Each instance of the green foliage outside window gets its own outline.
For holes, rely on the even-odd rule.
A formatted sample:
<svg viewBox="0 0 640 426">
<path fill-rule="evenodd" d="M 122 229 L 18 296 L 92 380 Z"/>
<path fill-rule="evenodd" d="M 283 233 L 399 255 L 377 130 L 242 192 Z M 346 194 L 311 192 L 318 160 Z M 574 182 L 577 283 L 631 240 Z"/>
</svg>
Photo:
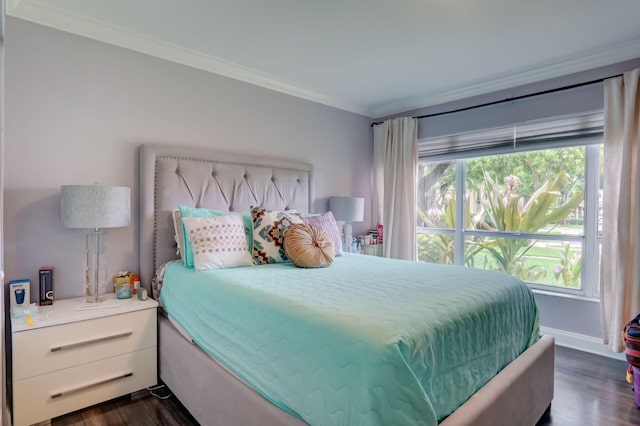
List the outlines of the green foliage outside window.
<svg viewBox="0 0 640 426">
<path fill-rule="evenodd" d="M 575 251 L 571 254 L 571 245 L 568 243 L 564 243 L 561 251 L 560 264 L 555 266 L 554 267 L 554 274 L 556 279 L 561 278 L 566 287 L 579 288 L 582 269 L 582 258 L 579 251 Z"/>
<path fill-rule="evenodd" d="M 544 182 L 532 195 L 526 202 L 518 193 L 519 177 L 512 175 L 505 177 L 505 192 L 501 193 L 499 184 L 492 178 L 490 172 L 485 172 L 486 198 L 483 202 L 483 209 L 473 220 L 476 228 L 481 229 L 517 233 L 536 233 L 567 218 L 583 201 L 583 191 L 576 192 L 565 202 L 558 205 L 557 201 L 561 196 L 561 191 L 569 178 L 567 174 L 562 172 Z M 523 259 L 530 248 L 534 246 L 535 242 L 520 238 L 504 238 L 482 237 L 474 241 L 478 251 L 483 250 L 489 253 L 501 271 L 514 275 L 527 280 L 537 280 L 541 278 L 539 267 L 526 267 Z"/>
<path fill-rule="evenodd" d="M 495 156 L 466 160 L 465 164 L 466 184 L 465 229 L 520 233 L 561 233 L 572 227 L 582 232 L 581 206 L 583 201 L 585 152 L 584 146 Z M 567 287 L 580 287 L 581 267 L 580 249 L 568 243 L 548 242 L 540 244 L 540 240 L 523 238 L 509 238 L 497 235 L 465 237 L 465 265 L 503 271 L 529 281 L 553 283 Z M 455 229 L 455 161 L 423 164 L 422 175 L 419 181 L 418 222 L 420 227 Z M 419 260 L 453 265 L 453 234 L 419 233 L 418 238 Z"/>
</svg>

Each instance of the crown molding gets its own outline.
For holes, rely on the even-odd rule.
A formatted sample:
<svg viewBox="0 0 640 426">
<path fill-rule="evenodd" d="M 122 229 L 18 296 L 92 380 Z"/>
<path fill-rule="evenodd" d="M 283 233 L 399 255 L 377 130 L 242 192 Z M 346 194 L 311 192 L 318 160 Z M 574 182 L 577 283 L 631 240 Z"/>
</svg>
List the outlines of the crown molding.
<svg viewBox="0 0 640 426">
<path fill-rule="evenodd" d="M 640 58 L 640 40 L 634 40 L 617 46 L 591 51 L 579 56 L 574 55 L 546 64 L 536 67 L 516 70 L 493 78 L 454 88 L 431 92 L 418 97 L 403 99 L 393 102 L 382 104 L 372 108 L 368 112 L 371 117 L 382 117 L 462 99 L 534 83 L 625 61 Z"/>
<path fill-rule="evenodd" d="M 580 55 L 568 56 L 552 63 L 541 64 L 537 67 L 513 70 L 506 73 L 460 86 L 429 92 L 419 96 L 401 99 L 376 105 L 358 105 L 345 100 L 325 95 L 317 91 L 299 84 L 197 51 L 159 40 L 119 27 L 34 0 L 6 0 L 7 15 L 128 49 L 259 86 L 289 95 L 369 117 L 382 117 L 489 93 L 538 82 L 633 59 L 640 58 L 640 40 L 635 40 L 618 46 L 584 52 Z"/>
<path fill-rule="evenodd" d="M 23 0 L 6 0 L 5 3 L 5 10 L 8 15 L 10 11 L 14 10 L 19 7 Z"/>
<path fill-rule="evenodd" d="M 328 106 L 362 115 L 368 116 L 367 108 L 325 95 L 295 83 L 216 57 L 153 38 L 116 26 L 34 0 L 7 0 L 7 15 L 117 46 L 220 75 Z"/>
</svg>

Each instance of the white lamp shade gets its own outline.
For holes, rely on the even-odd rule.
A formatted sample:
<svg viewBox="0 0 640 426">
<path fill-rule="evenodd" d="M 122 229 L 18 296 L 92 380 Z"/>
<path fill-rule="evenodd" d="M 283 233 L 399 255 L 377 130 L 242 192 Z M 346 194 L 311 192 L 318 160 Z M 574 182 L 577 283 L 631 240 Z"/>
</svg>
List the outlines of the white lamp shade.
<svg viewBox="0 0 640 426">
<path fill-rule="evenodd" d="M 108 228 L 128 226 L 130 222 L 130 188 L 117 186 L 89 185 L 63 185 L 61 189 L 61 214 L 63 225 L 67 228 Z"/>
<path fill-rule="evenodd" d="M 362 197 L 331 197 L 329 201 L 329 209 L 333 214 L 336 220 L 348 222 L 364 222 L 364 203 L 365 199 Z"/>
</svg>

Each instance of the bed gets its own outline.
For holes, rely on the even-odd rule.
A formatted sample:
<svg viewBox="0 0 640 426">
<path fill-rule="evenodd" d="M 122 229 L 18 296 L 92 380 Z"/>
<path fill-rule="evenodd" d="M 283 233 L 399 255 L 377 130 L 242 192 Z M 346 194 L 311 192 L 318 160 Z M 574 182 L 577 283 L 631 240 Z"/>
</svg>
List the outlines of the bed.
<svg viewBox="0 0 640 426">
<path fill-rule="evenodd" d="M 313 174 L 311 165 L 295 162 L 263 159 L 209 151 L 152 145 L 144 145 L 140 150 L 140 259 L 143 285 L 150 291 L 151 278 L 158 266 L 177 257 L 171 214 L 177 205 L 182 204 L 234 211 L 245 211 L 252 205 L 261 205 L 269 209 L 311 211 L 313 199 Z M 160 316 L 159 331 L 159 376 L 201 424 L 253 424 L 294 425 L 305 424 L 296 413 L 271 402 L 249 384 L 255 385 L 249 376 L 241 374 L 229 360 L 220 361 L 189 340 L 164 316 Z M 549 406 L 553 396 L 553 339 L 541 337 L 440 423 L 444 425 L 482 424 L 495 425 L 534 425 Z M 362 256 L 360 262 L 395 262 L 387 260 Z M 434 424 L 435 420 L 426 417 L 419 424 Z M 349 262 L 348 255 L 339 262 Z M 336 261 L 336 268 L 344 267 Z"/>
</svg>

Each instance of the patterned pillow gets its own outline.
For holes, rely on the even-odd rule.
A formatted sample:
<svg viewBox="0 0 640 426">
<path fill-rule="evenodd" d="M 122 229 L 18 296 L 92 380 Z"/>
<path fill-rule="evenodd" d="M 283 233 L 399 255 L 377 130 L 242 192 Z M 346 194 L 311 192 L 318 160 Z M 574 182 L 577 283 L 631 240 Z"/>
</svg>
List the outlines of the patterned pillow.
<svg viewBox="0 0 640 426">
<path fill-rule="evenodd" d="M 186 234 L 190 240 L 194 257 L 194 266 L 196 270 L 228 268 L 253 265 L 253 260 L 248 249 L 248 242 L 245 230 L 242 214 L 230 214 L 221 216 L 205 217 L 186 217 L 182 218 Z"/>
<path fill-rule="evenodd" d="M 281 263 L 288 260 L 284 248 L 284 233 L 292 224 L 304 222 L 299 213 L 290 213 L 282 211 L 273 211 L 267 210 L 261 207 L 253 207 L 251 210 L 253 234 L 253 259 L 256 264 Z"/>
<path fill-rule="evenodd" d="M 342 237 L 336 221 L 331 210 L 323 214 L 305 217 L 305 223 L 316 226 L 324 231 L 334 243 L 335 252 L 335 256 L 342 256 L 343 252 L 342 245 Z"/>
</svg>

